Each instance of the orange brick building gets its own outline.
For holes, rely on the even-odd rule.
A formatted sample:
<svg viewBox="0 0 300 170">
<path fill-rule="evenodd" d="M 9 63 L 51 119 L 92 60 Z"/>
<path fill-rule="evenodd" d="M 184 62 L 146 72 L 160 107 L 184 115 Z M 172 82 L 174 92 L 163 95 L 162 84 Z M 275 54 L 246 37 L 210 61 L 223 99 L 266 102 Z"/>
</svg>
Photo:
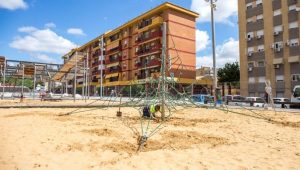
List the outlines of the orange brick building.
<svg viewBox="0 0 300 170">
<path fill-rule="evenodd" d="M 162 47 L 162 25 L 164 21 L 167 24 L 166 49 L 169 71 L 167 74 L 168 77 L 173 76 L 177 79 L 178 83 L 187 84 L 194 83 L 196 74 L 196 42 L 195 29 L 196 31 L 195 21 L 199 14 L 170 3 L 166 2 L 118 27 L 99 36 L 93 40 L 65 55 L 65 66 L 71 60 L 70 57 L 76 51 L 80 52 L 84 55 L 78 60 L 88 60 L 90 69 L 89 72 L 89 84 L 92 90 L 100 86 L 101 77 L 101 69 L 103 69 L 103 87 L 112 88 L 134 84 L 143 84 L 147 78 L 161 75 L 160 74 Z M 102 38 L 104 39 L 104 58 L 101 58 L 101 46 L 99 45 Z M 210 84 L 211 82 L 198 82 L 198 84 Z M 69 71 L 73 69 L 74 64 L 70 64 Z M 82 79 L 78 78 L 79 87 Z M 104 67 L 101 66 L 101 60 L 103 60 Z M 56 80 L 63 77 L 57 75 Z"/>
</svg>

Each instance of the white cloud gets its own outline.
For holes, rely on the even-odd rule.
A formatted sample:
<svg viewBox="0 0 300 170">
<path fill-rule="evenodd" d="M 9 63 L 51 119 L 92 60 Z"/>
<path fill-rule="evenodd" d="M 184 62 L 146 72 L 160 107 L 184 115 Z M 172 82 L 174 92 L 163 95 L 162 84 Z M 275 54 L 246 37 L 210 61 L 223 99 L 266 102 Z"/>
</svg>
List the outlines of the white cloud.
<svg viewBox="0 0 300 170">
<path fill-rule="evenodd" d="M 217 22 L 230 24 L 232 25 L 233 24 L 231 20 L 230 22 L 230 17 L 232 16 L 236 16 L 238 7 L 236 6 L 238 5 L 237 0 L 227 0 L 219 0 L 216 2 L 217 8 L 217 9 L 215 12 L 215 21 Z M 200 16 L 198 20 L 200 22 L 209 22 L 211 19 L 211 14 L 210 3 L 205 1 L 206 0 L 192 0 L 191 9 L 192 10 L 197 12 L 201 15 Z"/>
<path fill-rule="evenodd" d="M 3 8 L 11 10 L 22 9 L 26 9 L 28 7 L 27 3 L 22 0 L 0 0 L 0 8 Z"/>
<path fill-rule="evenodd" d="M 197 29 L 196 32 L 196 52 L 202 51 L 202 50 L 206 49 L 207 46 L 210 42 L 208 33 L 206 31 L 202 31 Z"/>
<path fill-rule="evenodd" d="M 222 45 L 218 45 L 216 48 L 216 66 L 219 67 L 223 67 L 226 63 L 230 62 L 230 63 L 234 62 L 239 61 L 239 41 L 232 38 L 227 39 Z M 197 57 L 197 68 L 201 67 L 202 66 L 207 66 L 212 67 L 213 65 L 213 59 L 212 55 L 206 55 L 208 56 L 203 56 Z"/>
<path fill-rule="evenodd" d="M 37 28 L 30 26 L 26 26 L 18 28 L 19 33 L 20 32 L 29 33 L 39 30 Z"/>
<path fill-rule="evenodd" d="M 59 54 L 61 55 L 66 53 L 71 49 L 76 47 L 76 45 L 72 42 L 58 35 L 50 29 L 32 29 L 35 27 L 20 27 L 19 30 L 27 33 L 27 35 L 20 37 L 15 38 L 10 44 L 10 47 L 23 51 L 28 52 L 33 52 L 52 53 Z"/>
<path fill-rule="evenodd" d="M 66 31 L 70 34 L 77 35 L 82 35 L 80 36 L 86 35 L 83 31 L 82 29 L 78 28 L 70 28 Z"/>
<path fill-rule="evenodd" d="M 56 26 L 54 23 L 50 22 L 51 23 L 46 23 L 45 26 L 47 28 L 55 28 Z"/>
<path fill-rule="evenodd" d="M 34 54 L 33 57 L 38 60 L 43 62 L 50 63 L 56 63 L 54 64 L 58 63 L 60 63 L 62 62 L 58 62 L 56 59 L 52 58 L 45 54 Z"/>
</svg>

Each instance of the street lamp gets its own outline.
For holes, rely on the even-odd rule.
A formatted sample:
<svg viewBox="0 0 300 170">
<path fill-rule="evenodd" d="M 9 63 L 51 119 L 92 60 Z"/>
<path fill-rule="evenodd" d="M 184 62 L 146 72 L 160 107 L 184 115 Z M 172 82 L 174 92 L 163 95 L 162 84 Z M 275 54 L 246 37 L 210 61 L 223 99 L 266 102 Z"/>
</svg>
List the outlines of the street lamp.
<svg viewBox="0 0 300 170">
<path fill-rule="evenodd" d="M 216 4 L 217 0 L 205 0 L 206 2 L 210 2 L 211 12 L 211 24 L 212 40 L 212 44 L 213 60 L 213 74 L 214 72 L 213 78 L 214 76 L 213 81 L 213 90 L 214 102 L 216 106 L 217 98 L 216 94 L 217 86 L 217 75 L 216 60 L 215 43 L 215 32 L 214 15 L 214 10 L 216 10 Z"/>
</svg>

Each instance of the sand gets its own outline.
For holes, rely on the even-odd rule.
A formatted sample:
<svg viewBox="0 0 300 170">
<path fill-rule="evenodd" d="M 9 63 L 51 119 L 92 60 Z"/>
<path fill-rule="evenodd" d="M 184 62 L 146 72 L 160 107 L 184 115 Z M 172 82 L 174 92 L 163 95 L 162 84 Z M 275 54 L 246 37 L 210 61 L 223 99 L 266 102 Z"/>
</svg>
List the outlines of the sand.
<svg viewBox="0 0 300 170">
<path fill-rule="evenodd" d="M 163 128 L 149 139 L 143 151 L 137 153 L 137 137 L 133 129 L 140 131 L 140 123 L 137 110 L 133 108 L 122 108 L 123 119 L 115 117 L 117 108 L 101 109 L 78 113 L 68 116 L 56 116 L 59 114 L 69 112 L 73 109 L 12 109 L 0 109 L 0 169 L 8 170 L 13 169 L 120 169 L 300 169 L 300 114 L 279 112 L 276 116 L 270 111 L 255 111 L 267 117 L 272 117 L 275 122 L 269 122 L 264 119 L 255 118 L 253 113 L 243 110 L 234 110 L 246 115 L 234 114 L 212 109 L 203 109 L 193 108 L 176 111 L 173 117 L 165 123 Z M 154 129 L 158 124 L 152 121 L 149 126 Z"/>
</svg>

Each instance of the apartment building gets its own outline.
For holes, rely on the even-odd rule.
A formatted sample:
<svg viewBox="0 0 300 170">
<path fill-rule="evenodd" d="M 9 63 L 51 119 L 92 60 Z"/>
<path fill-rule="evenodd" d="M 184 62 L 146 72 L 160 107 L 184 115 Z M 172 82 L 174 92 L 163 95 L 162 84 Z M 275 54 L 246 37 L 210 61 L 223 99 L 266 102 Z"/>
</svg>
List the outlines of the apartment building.
<svg viewBox="0 0 300 170">
<path fill-rule="evenodd" d="M 265 90 L 265 81 L 269 79 L 271 83 L 273 96 L 290 98 L 292 89 L 296 85 L 300 85 L 300 57 L 299 38 L 300 32 L 299 28 L 300 18 L 300 0 L 239 0 L 238 3 L 240 50 L 240 61 L 241 67 L 240 71 L 241 79 L 241 95 L 246 96 L 264 96 Z"/>
<path fill-rule="evenodd" d="M 190 84 L 195 81 L 196 73 L 196 52 L 195 29 L 196 31 L 195 21 L 199 14 L 173 4 L 166 2 L 154 8 L 116 28 L 101 35 L 80 47 L 72 51 L 64 56 L 66 70 L 70 71 L 74 66 L 74 62 L 71 58 L 75 51 L 81 52 L 82 57 L 79 57 L 78 61 L 88 60 L 88 64 L 90 68 L 89 73 L 89 79 L 92 91 L 100 87 L 101 75 L 101 68 L 102 72 L 103 87 L 107 90 L 116 89 L 120 87 L 135 84 L 144 84 L 146 79 L 160 76 L 160 69 L 161 65 L 163 22 L 167 23 L 166 47 L 168 72 L 166 76 L 171 77 L 178 78 L 178 83 L 185 84 Z M 78 73 L 78 83 L 80 87 L 84 80 Z M 102 37 L 103 39 L 103 50 L 104 58 L 101 57 L 102 51 Z M 58 73 L 62 76 L 57 76 L 56 80 L 63 77 L 63 73 Z M 68 84 L 72 84 L 72 79 Z M 206 80 L 203 84 L 207 84 Z M 73 64 L 70 64 L 71 59 Z M 198 81 L 198 84 L 203 83 Z M 100 66 L 102 62 L 104 65 Z"/>
</svg>

